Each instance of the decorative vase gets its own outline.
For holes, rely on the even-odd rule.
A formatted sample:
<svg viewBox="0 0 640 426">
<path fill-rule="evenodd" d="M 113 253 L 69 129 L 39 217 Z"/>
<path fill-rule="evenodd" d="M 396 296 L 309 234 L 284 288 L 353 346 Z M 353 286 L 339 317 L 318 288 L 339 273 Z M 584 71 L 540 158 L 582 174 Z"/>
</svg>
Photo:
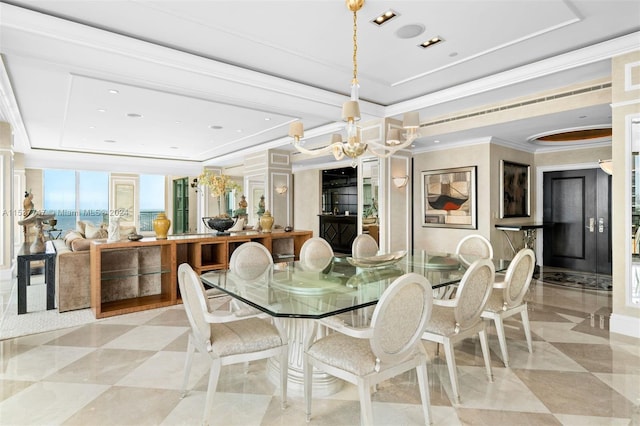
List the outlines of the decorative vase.
<svg viewBox="0 0 640 426">
<path fill-rule="evenodd" d="M 167 218 L 165 213 L 161 211 L 153 221 L 153 226 L 157 239 L 167 239 L 167 235 L 171 224 L 171 221 Z"/>
<path fill-rule="evenodd" d="M 260 218 L 260 224 L 263 233 L 269 233 L 272 231 L 272 227 L 274 222 L 274 219 L 269 210 L 266 210 L 262 216 Z"/>
<path fill-rule="evenodd" d="M 206 227 L 212 230 L 217 231 L 217 235 L 223 236 L 231 234 L 227 230 L 232 227 L 237 222 L 233 218 L 227 217 L 203 217 L 202 220 Z"/>
</svg>

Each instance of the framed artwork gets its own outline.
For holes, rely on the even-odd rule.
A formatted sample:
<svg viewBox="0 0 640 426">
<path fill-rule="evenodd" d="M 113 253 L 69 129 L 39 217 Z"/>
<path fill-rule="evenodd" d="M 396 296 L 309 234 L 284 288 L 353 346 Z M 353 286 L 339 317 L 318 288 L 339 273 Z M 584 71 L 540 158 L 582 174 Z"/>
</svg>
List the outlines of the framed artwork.
<svg viewBox="0 0 640 426">
<path fill-rule="evenodd" d="M 422 209 L 423 227 L 443 227 L 477 229 L 476 166 L 426 171 L 421 172 L 422 190 Z"/>
<path fill-rule="evenodd" d="M 500 193 L 502 197 L 500 204 L 500 218 L 521 217 L 530 217 L 530 166 L 528 165 L 510 162 L 505 160 L 501 160 L 500 167 Z"/>
</svg>

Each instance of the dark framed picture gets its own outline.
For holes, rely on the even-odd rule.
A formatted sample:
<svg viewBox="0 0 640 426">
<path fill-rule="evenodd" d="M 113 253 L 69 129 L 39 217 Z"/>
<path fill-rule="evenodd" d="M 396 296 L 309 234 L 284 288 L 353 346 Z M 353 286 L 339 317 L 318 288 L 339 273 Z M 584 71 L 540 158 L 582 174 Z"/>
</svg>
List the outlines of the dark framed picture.
<svg viewBox="0 0 640 426">
<path fill-rule="evenodd" d="M 476 166 L 426 171 L 421 172 L 423 200 L 422 198 L 422 227 L 441 227 L 477 229 L 476 213 L 477 209 L 476 186 Z"/>
<path fill-rule="evenodd" d="M 521 217 L 530 217 L 530 166 L 528 165 L 501 160 L 500 165 L 500 194 L 502 194 L 502 199 L 500 205 L 500 218 Z"/>
</svg>

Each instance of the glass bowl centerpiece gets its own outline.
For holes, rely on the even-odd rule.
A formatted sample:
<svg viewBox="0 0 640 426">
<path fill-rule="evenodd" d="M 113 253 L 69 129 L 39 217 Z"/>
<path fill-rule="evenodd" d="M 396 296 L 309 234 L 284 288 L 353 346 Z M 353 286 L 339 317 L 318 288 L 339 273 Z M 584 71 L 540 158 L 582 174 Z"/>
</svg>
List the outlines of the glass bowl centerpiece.
<svg viewBox="0 0 640 426">
<path fill-rule="evenodd" d="M 239 184 L 233 180 L 230 176 L 221 174 L 215 174 L 209 170 L 204 170 L 198 178 L 199 184 L 204 187 L 208 187 L 212 197 L 218 198 L 218 215 L 211 217 L 202 217 L 203 222 L 207 228 L 217 231 L 217 235 L 229 235 L 228 229 L 232 227 L 235 223 L 235 219 L 230 216 L 227 210 L 227 197 L 232 191 L 241 189 Z"/>
</svg>

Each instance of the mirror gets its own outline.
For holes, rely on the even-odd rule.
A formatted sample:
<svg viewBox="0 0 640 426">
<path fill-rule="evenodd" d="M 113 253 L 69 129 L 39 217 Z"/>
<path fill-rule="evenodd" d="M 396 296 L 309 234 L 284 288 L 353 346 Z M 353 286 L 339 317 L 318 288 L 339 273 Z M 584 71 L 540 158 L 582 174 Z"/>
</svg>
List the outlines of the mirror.
<svg viewBox="0 0 640 426">
<path fill-rule="evenodd" d="M 631 304 L 636 306 L 640 305 L 640 117 L 636 117 L 631 120 L 631 129 L 630 133 L 631 141 L 631 149 L 632 153 L 631 158 L 631 200 L 630 204 L 632 209 L 631 214 L 632 259 L 631 276 L 631 288 L 628 292 Z"/>
<path fill-rule="evenodd" d="M 359 212 L 361 212 L 362 222 L 362 233 L 369 233 L 376 241 L 379 245 L 379 207 L 378 203 L 379 197 L 379 159 L 367 159 L 362 161 L 361 167 L 362 173 L 361 172 L 362 179 L 360 197 L 358 197 L 359 207 Z"/>
</svg>

